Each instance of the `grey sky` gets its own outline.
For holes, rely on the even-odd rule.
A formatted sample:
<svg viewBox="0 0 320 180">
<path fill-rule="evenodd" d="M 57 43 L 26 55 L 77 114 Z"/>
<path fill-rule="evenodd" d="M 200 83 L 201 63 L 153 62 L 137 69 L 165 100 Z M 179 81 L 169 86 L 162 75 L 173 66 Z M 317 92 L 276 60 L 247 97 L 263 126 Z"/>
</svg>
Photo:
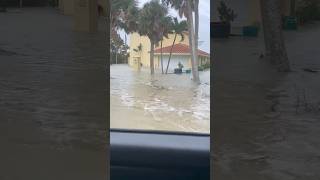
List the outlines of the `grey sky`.
<svg viewBox="0 0 320 180">
<path fill-rule="evenodd" d="M 210 53 L 210 0 L 199 0 L 199 49 L 206 51 L 206 52 Z M 142 7 L 145 3 L 151 1 L 149 0 L 137 0 L 139 3 L 139 7 Z M 173 16 L 178 17 L 178 16 L 177 12 L 173 9 L 172 10 L 171 8 L 169 13 Z M 121 36 L 122 37 L 124 37 L 124 33 L 122 31 Z"/>
</svg>

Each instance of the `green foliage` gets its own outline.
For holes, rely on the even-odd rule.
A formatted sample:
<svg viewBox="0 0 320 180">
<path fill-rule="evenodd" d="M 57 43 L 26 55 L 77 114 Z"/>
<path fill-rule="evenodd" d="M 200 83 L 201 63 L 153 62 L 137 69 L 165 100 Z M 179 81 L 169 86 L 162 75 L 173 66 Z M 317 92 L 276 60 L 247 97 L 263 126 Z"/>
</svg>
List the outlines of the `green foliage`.
<svg viewBox="0 0 320 180">
<path fill-rule="evenodd" d="M 198 67 L 199 72 L 200 71 L 204 71 L 202 70 L 210 69 L 210 63 L 205 64 L 201 65 Z"/>
<path fill-rule="evenodd" d="M 137 1 L 135 0 L 112 0 L 111 3 L 110 13 L 110 17 L 111 25 L 110 23 L 111 29 L 111 38 L 117 38 L 117 30 L 121 29 L 125 31 L 127 33 L 133 32 L 137 30 L 137 24 L 139 12 L 139 10 L 137 6 Z"/>
<path fill-rule="evenodd" d="M 140 35 L 144 35 L 149 37 L 149 39 L 155 43 L 157 43 L 162 40 L 163 36 L 165 35 L 164 30 L 165 27 L 171 26 L 171 17 L 167 16 L 168 12 L 168 11 L 167 7 L 162 4 L 161 4 L 156 0 L 152 0 L 144 5 L 142 9 L 140 11 L 138 21 L 138 32 Z"/>
<path fill-rule="evenodd" d="M 233 21 L 234 21 L 234 20 L 237 16 L 237 15 L 234 11 L 234 10 L 228 7 L 227 6 L 224 1 L 220 1 L 218 9 L 219 15 L 219 17 L 222 22 L 229 23 Z"/>
<path fill-rule="evenodd" d="M 173 18 L 172 31 L 175 33 L 180 35 L 181 36 L 181 40 L 179 41 L 183 41 L 184 40 L 184 36 L 183 32 L 187 31 L 188 30 L 187 21 L 184 20 L 180 22 L 178 20 L 176 17 Z"/>
<path fill-rule="evenodd" d="M 168 6 L 169 6 L 174 9 L 177 10 L 178 13 L 181 18 L 184 16 L 185 17 L 187 17 L 188 12 L 187 7 L 187 1 L 191 1 L 189 0 L 162 0 L 162 3 Z M 194 10 L 195 4 L 194 6 L 195 1 L 192 0 L 191 7 L 194 12 Z"/>
<path fill-rule="evenodd" d="M 296 11 L 296 14 L 300 22 L 301 23 L 305 23 L 309 21 L 318 20 L 320 20 L 320 1 L 318 0 L 302 0 L 300 1 L 299 2 L 298 7 Z"/>
</svg>

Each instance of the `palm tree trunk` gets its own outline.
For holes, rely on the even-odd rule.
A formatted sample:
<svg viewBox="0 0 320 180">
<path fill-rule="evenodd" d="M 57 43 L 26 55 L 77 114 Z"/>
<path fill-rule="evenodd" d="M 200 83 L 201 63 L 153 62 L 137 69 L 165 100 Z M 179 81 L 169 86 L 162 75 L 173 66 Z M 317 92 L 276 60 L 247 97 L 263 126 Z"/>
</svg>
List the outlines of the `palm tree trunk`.
<svg viewBox="0 0 320 180">
<path fill-rule="evenodd" d="M 199 4 L 199 0 L 195 0 L 195 49 L 198 50 L 199 34 L 199 10 L 198 8 Z"/>
<path fill-rule="evenodd" d="M 175 34 L 175 35 L 172 46 L 171 47 L 169 57 L 167 64 L 166 71 L 165 73 L 167 74 L 169 65 L 170 63 L 171 58 L 172 54 L 173 48 L 174 47 L 177 36 L 177 34 Z"/>
<path fill-rule="evenodd" d="M 162 74 L 164 74 L 163 65 L 163 52 L 162 51 L 163 43 L 161 40 L 161 48 L 160 46 L 161 50 L 161 56 L 160 54 L 161 62 L 161 66 Z"/>
<path fill-rule="evenodd" d="M 187 1 L 188 15 L 187 20 L 189 35 L 189 40 L 191 55 L 192 72 L 193 76 L 193 81 L 198 82 L 200 81 L 199 77 L 198 66 L 197 57 L 197 53 L 195 47 L 195 38 L 193 22 L 193 17 L 191 5 L 191 1 Z"/>
<path fill-rule="evenodd" d="M 116 60 L 115 64 L 118 64 L 118 61 L 117 63 L 118 59 L 117 53 L 118 55 L 118 50 L 116 50 L 115 55 L 115 62 Z"/>
<path fill-rule="evenodd" d="M 264 38 L 266 51 L 268 56 L 266 57 L 270 58 L 270 61 L 277 66 L 278 71 L 285 72 L 291 71 L 290 70 L 290 65 L 285 45 L 282 28 L 282 20 L 280 12 L 280 2 L 277 0 L 261 0 L 261 8 L 263 25 L 264 33 L 265 37 Z"/>
<path fill-rule="evenodd" d="M 151 41 L 150 56 L 150 71 L 153 76 L 154 73 L 154 42 L 152 39 Z"/>
<path fill-rule="evenodd" d="M 127 33 L 125 33 L 125 46 L 127 46 Z M 126 56 L 125 60 L 128 62 L 128 56 Z M 126 54 L 128 52 L 126 48 Z"/>
</svg>

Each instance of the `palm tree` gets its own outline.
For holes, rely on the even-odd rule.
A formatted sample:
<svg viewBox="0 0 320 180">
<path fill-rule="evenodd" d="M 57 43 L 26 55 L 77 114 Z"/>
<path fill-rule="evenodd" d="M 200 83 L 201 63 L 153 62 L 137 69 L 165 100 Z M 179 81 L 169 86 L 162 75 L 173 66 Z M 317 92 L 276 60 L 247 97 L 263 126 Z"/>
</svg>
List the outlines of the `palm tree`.
<svg viewBox="0 0 320 180">
<path fill-rule="evenodd" d="M 110 17 L 111 38 L 117 38 L 117 30 L 122 29 L 127 33 L 133 32 L 137 30 L 137 23 L 139 10 L 138 9 L 136 0 L 111 0 Z"/>
<path fill-rule="evenodd" d="M 174 38 L 170 51 L 169 57 L 166 68 L 166 72 L 165 73 L 167 74 L 170 62 L 172 55 L 173 48 L 175 44 L 177 36 L 178 35 L 180 35 L 181 39 L 180 38 L 180 42 L 184 40 L 184 36 L 183 31 L 184 33 L 187 29 L 187 23 L 188 22 L 184 21 L 179 22 L 177 18 L 175 18 L 173 19 L 173 23 L 172 27 L 173 31 L 175 34 Z"/>
<path fill-rule="evenodd" d="M 192 69 L 193 79 L 196 83 L 200 81 L 198 67 L 198 57 L 197 48 L 196 50 L 197 43 L 195 42 L 197 37 L 195 34 L 194 24 L 193 17 L 193 12 L 195 5 L 195 1 L 193 0 L 162 0 L 162 2 L 168 5 L 170 4 L 173 8 L 177 10 L 180 17 L 186 16 L 185 17 L 187 18 L 187 22 L 189 35 L 189 40 L 190 48 L 192 63 Z"/>
<path fill-rule="evenodd" d="M 154 49 L 155 45 L 159 43 L 162 39 L 164 35 L 163 32 L 163 26 L 166 26 L 169 18 L 168 19 L 167 13 L 168 15 L 168 10 L 166 6 L 160 4 L 158 0 L 152 0 L 144 5 L 142 9 L 140 10 L 138 24 L 138 33 L 143 36 L 147 36 L 150 40 L 150 68 L 151 74 L 154 74 Z"/>
<path fill-rule="evenodd" d="M 199 4 L 199 0 L 195 0 L 194 3 L 195 20 L 195 49 L 198 50 L 199 34 L 199 7 L 198 9 Z"/>
<path fill-rule="evenodd" d="M 171 34 L 172 34 L 173 26 L 172 18 L 168 16 L 162 18 L 162 22 L 161 22 L 163 25 L 160 30 L 161 34 L 160 50 L 161 50 L 160 56 L 161 62 L 161 66 L 162 74 L 164 74 L 163 65 L 163 54 L 162 50 L 163 46 L 162 41 L 163 43 L 163 38 L 168 38 L 168 35 Z"/>
</svg>

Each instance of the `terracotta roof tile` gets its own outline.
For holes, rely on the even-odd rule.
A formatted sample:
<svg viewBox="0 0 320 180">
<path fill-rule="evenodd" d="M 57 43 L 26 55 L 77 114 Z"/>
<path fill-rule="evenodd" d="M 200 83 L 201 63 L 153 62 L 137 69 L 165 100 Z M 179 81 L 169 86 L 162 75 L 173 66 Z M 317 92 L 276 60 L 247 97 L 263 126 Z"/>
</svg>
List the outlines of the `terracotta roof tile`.
<svg viewBox="0 0 320 180">
<path fill-rule="evenodd" d="M 184 44 L 178 43 L 179 44 L 175 44 L 172 49 L 172 54 L 188 54 L 189 56 L 190 52 L 190 48 L 189 46 Z M 166 54 L 170 53 L 171 47 L 172 46 L 167 46 L 162 48 L 162 53 Z M 206 52 L 198 49 L 198 55 L 203 56 L 211 56 Z M 156 50 L 155 48 L 155 54 L 160 54 L 161 52 L 161 48 L 157 48 Z"/>
</svg>

